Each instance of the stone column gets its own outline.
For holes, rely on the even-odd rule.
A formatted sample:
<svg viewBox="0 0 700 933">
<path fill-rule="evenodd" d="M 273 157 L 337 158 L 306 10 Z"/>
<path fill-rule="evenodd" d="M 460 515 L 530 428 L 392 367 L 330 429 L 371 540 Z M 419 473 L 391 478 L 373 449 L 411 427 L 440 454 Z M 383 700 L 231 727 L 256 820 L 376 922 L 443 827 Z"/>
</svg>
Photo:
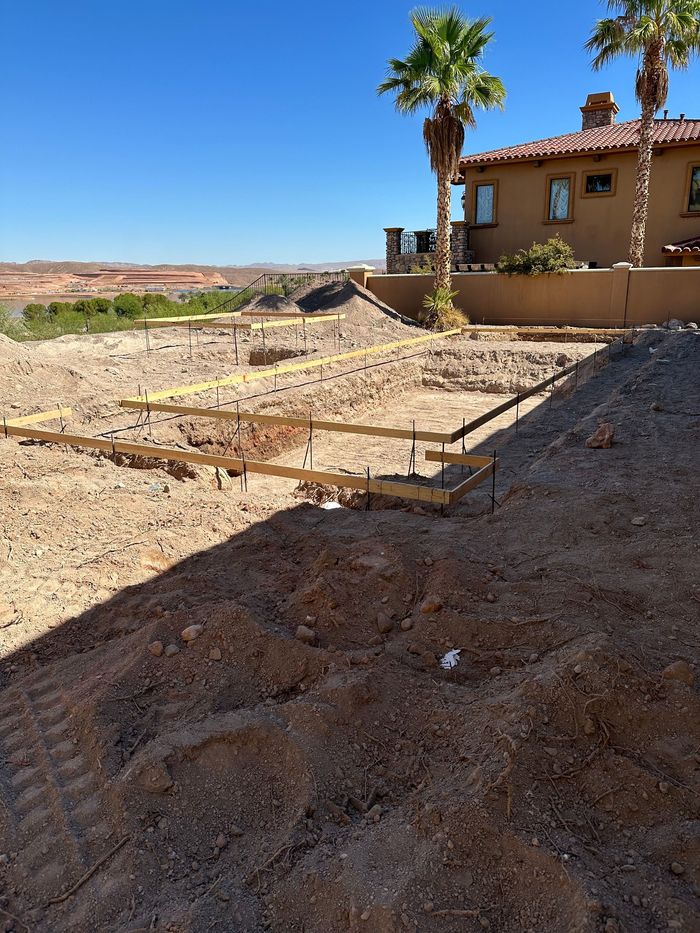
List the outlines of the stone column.
<svg viewBox="0 0 700 933">
<path fill-rule="evenodd" d="M 469 227 L 466 221 L 452 221 L 451 246 L 452 264 L 455 269 L 460 265 L 469 263 L 473 261 L 473 257 L 469 248 Z"/>
<path fill-rule="evenodd" d="M 399 263 L 399 258 L 401 254 L 401 235 L 405 228 L 384 228 L 386 235 L 386 270 L 387 274 L 395 274 L 400 272 Z"/>
</svg>

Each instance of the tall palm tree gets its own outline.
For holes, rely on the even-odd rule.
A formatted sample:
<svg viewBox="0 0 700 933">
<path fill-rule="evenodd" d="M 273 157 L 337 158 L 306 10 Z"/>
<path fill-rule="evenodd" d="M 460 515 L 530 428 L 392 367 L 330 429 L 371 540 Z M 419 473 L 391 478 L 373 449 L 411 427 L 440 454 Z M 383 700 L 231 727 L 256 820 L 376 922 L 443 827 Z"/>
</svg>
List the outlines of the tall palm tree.
<svg viewBox="0 0 700 933">
<path fill-rule="evenodd" d="M 411 21 L 416 34 L 414 45 L 405 60 L 393 59 L 388 60 L 387 77 L 377 88 L 379 95 L 396 91 L 395 107 L 402 114 L 413 114 L 427 107 L 432 113 L 424 122 L 423 134 L 432 169 L 437 177 L 436 289 L 450 290 L 451 276 L 450 232 L 451 212 L 451 184 L 458 168 L 465 136 L 465 127 L 475 127 L 475 109 L 503 108 L 506 94 L 502 81 L 486 72 L 481 66 L 482 56 L 494 33 L 486 32 L 490 19 L 467 20 L 457 7 L 437 9 L 417 8 L 411 12 Z"/>
<path fill-rule="evenodd" d="M 629 260 L 633 266 L 643 266 L 651 171 L 655 115 L 667 100 L 669 85 L 669 68 L 686 69 L 692 56 L 700 51 L 700 0 L 606 0 L 609 11 L 618 15 L 598 20 L 585 47 L 594 56 L 592 64 L 597 71 L 617 57 L 632 56 L 638 59 L 636 82 L 636 95 L 641 107 L 641 120 L 636 187 Z"/>
</svg>

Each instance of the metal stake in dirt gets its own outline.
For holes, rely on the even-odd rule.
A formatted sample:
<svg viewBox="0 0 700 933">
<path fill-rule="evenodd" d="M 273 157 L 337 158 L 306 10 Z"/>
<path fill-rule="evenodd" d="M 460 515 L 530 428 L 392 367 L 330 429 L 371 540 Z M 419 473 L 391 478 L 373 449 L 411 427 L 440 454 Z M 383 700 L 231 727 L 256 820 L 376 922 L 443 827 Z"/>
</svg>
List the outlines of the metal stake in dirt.
<svg viewBox="0 0 700 933">
<path fill-rule="evenodd" d="M 311 411 L 309 414 L 309 435 L 302 469 L 306 468 L 307 458 L 309 459 L 310 469 L 313 469 L 313 425 Z"/>
<path fill-rule="evenodd" d="M 411 452 L 409 460 L 409 467 L 407 477 L 408 479 L 416 469 L 416 431 L 415 420 L 412 421 L 412 443 Z"/>
<path fill-rule="evenodd" d="M 516 436 L 519 432 L 519 418 L 520 396 L 519 391 L 516 398 L 516 426 L 515 424 L 516 432 Z"/>
<path fill-rule="evenodd" d="M 492 503 L 491 514 L 494 514 L 495 510 L 496 502 L 496 467 L 497 451 L 494 449 L 493 458 L 492 487 Z"/>
<path fill-rule="evenodd" d="M 366 470 L 367 474 L 367 492 L 366 511 L 369 511 L 371 508 L 370 477 L 370 470 L 369 465 Z"/>
</svg>

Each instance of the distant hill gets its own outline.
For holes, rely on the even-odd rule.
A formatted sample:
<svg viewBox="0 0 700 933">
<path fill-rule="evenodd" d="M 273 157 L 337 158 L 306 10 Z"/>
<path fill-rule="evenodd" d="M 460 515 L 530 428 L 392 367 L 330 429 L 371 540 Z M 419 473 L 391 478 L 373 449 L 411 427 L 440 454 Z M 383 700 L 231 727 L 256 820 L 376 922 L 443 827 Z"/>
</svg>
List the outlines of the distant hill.
<svg viewBox="0 0 700 933">
<path fill-rule="evenodd" d="M 270 272 L 294 273 L 303 272 L 336 271 L 360 264 L 369 265 L 381 270 L 385 268 L 385 260 L 351 260 L 342 262 L 286 264 L 266 262 L 244 265 L 228 265 L 224 266 L 189 264 L 163 264 L 153 265 L 107 261 L 97 262 L 84 262 L 49 260 L 33 260 L 26 263 L 0 262 L 0 272 L 8 272 L 32 274 L 71 275 L 90 272 L 94 273 L 100 270 L 152 270 L 201 273 L 207 275 L 221 275 L 229 284 L 242 287 L 250 283 L 260 275 Z"/>
</svg>

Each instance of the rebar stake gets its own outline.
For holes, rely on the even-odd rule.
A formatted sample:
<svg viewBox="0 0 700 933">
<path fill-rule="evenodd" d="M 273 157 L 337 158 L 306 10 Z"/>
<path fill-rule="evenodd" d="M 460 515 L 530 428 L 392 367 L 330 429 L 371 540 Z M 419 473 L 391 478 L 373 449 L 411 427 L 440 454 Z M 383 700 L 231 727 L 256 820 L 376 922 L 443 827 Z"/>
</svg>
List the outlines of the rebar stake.
<svg viewBox="0 0 700 933">
<path fill-rule="evenodd" d="M 412 473 L 415 473 L 416 465 L 416 433 L 415 420 L 412 421 L 412 443 L 411 452 L 409 460 L 409 466 L 407 478 L 411 477 Z"/>
<path fill-rule="evenodd" d="M 492 483 L 492 496 L 491 494 L 492 503 L 491 514 L 494 514 L 495 510 L 496 502 L 496 467 L 497 451 L 494 449 L 493 458 Z"/>
<path fill-rule="evenodd" d="M 371 497 L 370 488 L 370 470 L 369 465 L 366 469 L 367 475 L 367 492 L 366 511 L 371 511 L 371 502 L 370 495 Z"/>
<path fill-rule="evenodd" d="M 302 469 L 306 468 L 307 457 L 309 461 L 309 468 L 313 470 L 313 425 L 311 411 L 309 414 L 309 435 Z"/>
<path fill-rule="evenodd" d="M 520 397 L 520 393 L 518 393 L 516 399 L 516 436 L 519 432 L 519 417 Z"/>
</svg>

